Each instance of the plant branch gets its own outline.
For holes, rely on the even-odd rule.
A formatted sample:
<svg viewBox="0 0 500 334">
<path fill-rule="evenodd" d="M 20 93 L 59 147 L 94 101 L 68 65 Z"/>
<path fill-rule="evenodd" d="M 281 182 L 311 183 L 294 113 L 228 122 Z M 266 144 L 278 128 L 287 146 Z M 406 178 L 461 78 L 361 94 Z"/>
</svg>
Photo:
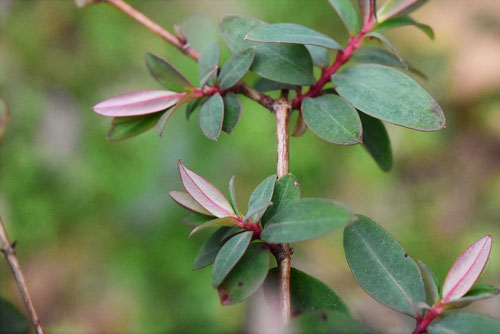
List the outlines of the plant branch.
<svg viewBox="0 0 500 334">
<path fill-rule="evenodd" d="M 287 92 L 283 90 L 281 98 L 274 103 L 273 108 L 276 120 L 277 144 L 277 176 L 279 178 L 289 173 L 289 116 L 291 111 L 291 107 L 287 97 Z M 290 317 L 291 310 L 290 293 L 290 270 L 292 250 L 288 244 L 279 244 L 277 250 L 274 254 L 278 265 L 279 273 L 279 296 L 281 317 L 283 323 L 287 323 Z"/>
<path fill-rule="evenodd" d="M 0 218 L 0 240 L 2 244 L 1 252 L 3 252 L 12 272 L 23 300 L 29 316 L 37 334 L 42 334 L 44 333 L 39 319 L 36 312 L 34 305 L 31 298 L 26 284 L 25 279 L 16 256 L 14 248 L 15 243 L 13 244 L 10 243 L 5 229 L 1 217 Z"/>
<path fill-rule="evenodd" d="M 413 333 L 414 334 L 422 334 L 427 332 L 427 328 L 432 321 L 444 311 L 444 309 L 441 302 L 437 304 L 436 304 L 430 309 L 427 310 L 424 316 L 417 319 L 417 325 Z"/>
</svg>

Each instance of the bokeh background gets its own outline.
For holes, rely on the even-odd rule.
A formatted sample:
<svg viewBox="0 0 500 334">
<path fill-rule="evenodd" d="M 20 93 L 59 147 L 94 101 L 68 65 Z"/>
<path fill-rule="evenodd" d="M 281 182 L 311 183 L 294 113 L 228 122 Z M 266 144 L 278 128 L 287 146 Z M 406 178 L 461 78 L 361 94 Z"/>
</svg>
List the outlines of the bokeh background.
<svg viewBox="0 0 500 334">
<path fill-rule="evenodd" d="M 171 119 L 161 139 L 152 131 L 125 142 L 109 143 L 105 139 L 110 120 L 92 113 L 91 106 L 106 98 L 129 91 L 160 88 L 145 69 L 144 56 L 148 50 L 166 58 L 183 71 L 192 82 L 198 82 L 196 65 L 162 40 L 105 3 L 79 10 L 71 0 L 0 0 L 0 97 L 11 106 L 11 121 L 0 148 L 0 210 L 12 240 L 18 240 L 17 250 L 42 321 L 50 333 L 232 332 L 250 328 L 256 317 L 247 315 L 262 307 L 258 302 L 222 308 L 210 283 L 210 269 L 193 272 L 190 266 L 205 236 L 188 239 L 189 228 L 179 223 L 185 212 L 168 197 L 168 191 L 181 188 L 176 168 L 177 158 L 224 190 L 234 174 L 240 205 L 244 207 L 252 188 L 275 170 L 275 138 L 272 114 L 245 98 L 241 122 L 231 135 L 223 134 L 217 143 L 203 137 L 195 118 L 187 122 L 182 110 Z M 495 240 L 490 262 L 482 281 L 500 286 L 500 2 L 496 0 L 433 0 L 416 12 L 415 18 L 434 27 L 437 38 L 432 42 L 422 32 L 410 27 L 386 33 L 403 56 L 429 76 L 429 80 L 416 79 L 440 102 L 447 116 L 447 129 L 434 133 L 424 133 L 388 125 L 394 152 L 394 167 L 390 173 L 381 172 L 362 147 L 339 147 L 320 140 L 309 132 L 291 140 L 291 170 L 301 182 L 303 197 L 328 197 L 344 202 L 356 212 L 368 215 L 388 230 L 403 244 L 412 256 L 427 263 L 442 280 L 458 254 L 470 243 L 490 232 Z M 223 60 L 230 56 L 217 31 L 217 22 L 224 14 L 246 14 L 272 23 L 291 22 L 306 25 L 344 42 L 348 39 L 344 29 L 327 0 L 237 0 L 165 0 L 145 1 L 135 0 L 129 2 L 170 30 L 175 22 L 182 24 L 193 45 L 199 49 L 213 39 L 221 41 Z M 351 275 L 343 255 L 341 231 L 327 237 L 295 245 L 294 266 L 322 279 L 348 303 L 357 319 L 380 332 L 409 332 L 413 321 L 378 304 L 359 287 Z M 24 309 L 5 261 L 0 261 L 0 295 Z M 500 296 L 468 307 L 468 311 L 485 313 L 500 320 Z"/>
</svg>

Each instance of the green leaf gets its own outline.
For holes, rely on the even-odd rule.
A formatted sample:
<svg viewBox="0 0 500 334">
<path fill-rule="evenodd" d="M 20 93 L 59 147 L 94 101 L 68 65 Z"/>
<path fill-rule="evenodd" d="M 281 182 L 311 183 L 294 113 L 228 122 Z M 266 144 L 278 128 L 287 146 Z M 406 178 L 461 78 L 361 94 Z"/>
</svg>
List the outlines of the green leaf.
<svg viewBox="0 0 500 334">
<path fill-rule="evenodd" d="M 183 105 L 197 99 L 194 93 L 193 92 L 189 92 L 183 97 L 171 108 L 164 112 L 160 119 L 158 121 L 156 125 L 156 130 L 159 136 L 162 137 L 162 135 L 168 121 L 173 114 Z"/>
<path fill-rule="evenodd" d="M 291 320 L 287 327 L 286 333 L 294 334 L 295 333 L 325 333 L 348 334 L 362 334 L 373 333 L 362 325 L 350 316 L 344 313 L 328 310 L 324 311 L 316 311 L 303 314 Z"/>
<path fill-rule="evenodd" d="M 222 128 L 224 116 L 224 105 L 223 100 L 220 94 L 216 93 L 209 98 L 207 100 L 201 107 L 199 114 L 199 124 L 202 131 L 206 137 L 213 140 L 217 140 L 220 135 Z"/>
<path fill-rule="evenodd" d="M 5 102 L 4 101 L 0 99 L 0 142 L 5 132 L 9 118 L 9 109 Z"/>
<path fill-rule="evenodd" d="M 112 120 L 110 129 L 107 136 L 107 140 L 111 141 L 115 141 L 124 140 L 138 135 L 154 127 L 162 116 L 162 112 L 155 113 L 137 116 L 119 117 L 114 117 Z"/>
<path fill-rule="evenodd" d="M 263 243 L 252 243 L 243 256 L 227 276 L 219 287 L 217 288 L 221 304 L 224 305 L 230 305 L 242 302 L 256 291 L 260 287 L 267 275 L 269 264 L 269 260 L 268 247 Z"/>
<path fill-rule="evenodd" d="M 221 218 L 217 218 L 204 223 L 203 224 L 198 226 L 192 230 L 189 236 L 190 237 L 199 232 L 208 228 L 216 227 L 227 226 L 231 227 L 238 226 L 238 219 L 233 217 L 225 217 Z"/>
<path fill-rule="evenodd" d="M 330 62 L 328 50 L 325 48 L 312 45 L 305 45 L 311 56 L 313 61 L 313 64 L 321 68 L 325 68 L 328 67 Z"/>
<path fill-rule="evenodd" d="M 442 109 L 430 95 L 412 79 L 398 71 L 384 66 L 369 64 L 363 64 L 351 67 L 332 76 L 332 81 L 336 88 L 337 92 L 356 108 L 369 115 L 388 122 L 418 130 L 427 131 L 435 131 L 445 127 L 445 119 Z"/>
<path fill-rule="evenodd" d="M 425 79 L 427 78 L 425 74 L 407 62 L 399 58 L 393 54 L 385 50 L 377 49 L 359 49 L 354 52 L 352 59 L 353 61 L 361 63 L 374 64 L 384 65 L 389 66 L 403 68 L 412 72 L 420 76 Z"/>
<path fill-rule="evenodd" d="M 377 32 L 370 32 L 363 37 L 366 38 L 370 38 L 375 39 L 387 47 L 400 61 L 400 62 L 405 63 L 403 59 L 393 44 L 383 35 Z"/>
<path fill-rule="evenodd" d="M 222 247 L 218 253 L 215 260 L 212 272 L 212 285 L 215 287 L 219 286 L 243 255 L 250 244 L 253 232 L 249 231 L 246 231 L 235 235 L 228 240 Z"/>
<path fill-rule="evenodd" d="M 357 112 L 354 108 L 346 103 L 344 99 L 336 95 L 328 94 L 323 96 L 314 98 L 306 98 L 303 100 L 301 110 L 305 121 L 308 127 L 319 137 L 329 142 L 344 145 L 352 145 L 361 142 L 362 130 L 361 122 Z"/>
<path fill-rule="evenodd" d="M 198 62 L 199 77 L 200 83 L 200 87 L 202 88 L 206 85 L 212 85 L 215 83 L 217 75 L 217 70 L 219 66 L 220 56 L 220 48 L 217 42 L 213 42 L 208 44 L 201 53 Z"/>
<path fill-rule="evenodd" d="M 400 17 L 394 17 L 386 20 L 380 23 L 378 23 L 374 30 L 377 31 L 399 27 L 404 26 L 414 26 L 416 27 L 426 34 L 429 38 L 433 40 L 435 36 L 434 37 L 434 32 L 432 28 L 428 25 L 420 23 L 416 21 L 412 18 L 408 16 L 402 16 Z"/>
<path fill-rule="evenodd" d="M 247 230 L 245 230 L 241 227 L 231 227 L 220 240 L 220 245 L 222 245 L 224 244 L 230 239 L 234 236 L 241 233 L 245 232 Z"/>
<path fill-rule="evenodd" d="M 321 199 L 308 198 L 292 202 L 282 207 L 266 224 L 261 234 L 261 239 L 267 242 L 276 243 L 285 243 L 301 241 L 318 237 L 331 232 L 346 225 L 352 218 L 352 213 L 345 207 L 337 202 Z"/>
<path fill-rule="evenodd" d="M 278 82 L 300 85 L 309 85 L 314 83 L 314 79 L 311 56 L 307 50 L 303 45 L 285 44 L 273 44 L 257 43 L 244 40 L 245 35 L 250 31 L 266 24 L 263 22 L 250 17 L 236 16 L 225 16 L 220 25 L 220 29 L 224 40 L 233 53 L 237 53 L 243 49 L 253 46 L 256 46 L 255 55 L 251 70 L 261 77 Z"/>
<path fill-rule="evenodd" d="M 284 206 L 295 201 L 300 199 L 300 187 L 298 182 L 296 178 L 291 174 L 286 174 L 277 180 L 274 187 L 274 190 L 271 201 L 273 203 L 272 206 L 267 209 L 261 220 L 262 224 L 264 224 L 270 219 Z"/>
<path fill-rule="evenodd" d="M 243 221 L 245 221 L 249 220 L 252 216 L 259 215 L 262 213 L 260 212 L 265 212 L 268 207 L 272 205 L 273 204 L 269 201 L 264 200 L 262 199 L 258 199 L 247 212 L 248 213 L 244 216 Z"/>
<path fill-rule="evenodd" d="M 297 269 L 292 267 L 290 272 L 291 314 L 295 316 L 306 312 L 330 310 L 346 314 L 350 314 L 346 305 L 338 295 L 325 284 L 319 280 Z M 264 292 L 267 301 L 273 310 L 279 310 L 279 301 L 275 292 L 279 291 L 279 272 L 277 267 L 270 270 L 264 285 Z"/>
<path fill-rule="evenodd" d="M 223 237 L 227 232 L 231 228 L 227 227 L 221 227 L 208 238 L 203 244 L 199 250 L 194 261 L 193 270 L 198 270 L 203 268 L 211 264 L 215 261 L 216 256 L 222 246 L 221 241 Z"/>
<path fill-rule="evenodd" d="M 273 195 L 276 179 L 276 175 L 271 175 L 262 181 L 255 189 L 252 193 L 249 200 L 248 207 L 248 213 L 253 212 L 258 209 L 250 218 L 254 222 L 259 222 L 265 211 L 269 205 L 271 201 Z M 250 217 L 245 217 L 247 219 Z"/>
<path fill-rule="evenodd" d="M 220 72 L 219 77 L 218 83 L 221 90 L 226 90 L 230 88 L 236 84 L 248 71 L 253 61 L 255 53 L 255 47 L 250 47 L 239 52 L 235 54 L 230 58 L 227 61 L 223 66 Z"/>
<path fill-rule="evenodd" d="M 300 86 L 287 84 L 274 81 L 263 78 L 261 78 L 255 83 L 254 88 L 257 90 L 261 92 L 265 92 L 279 90 L 295 90 L 300 88 Z"/>
<path fill-rule="evenodd" d="M 432 323 L 427 329 L 427 333 L 432 334 L 465 334 L 469 333 L 480 334 L 496 334 L 500 333 L 500 322 L 496 320 L 479 314 L 461 313 L 453 313 L 448 315 L 442 320 L 436 323 Z"/>
<path fill-rule="evenodd" d="M 480 283 L 476 283 L 467 293 L 467 294 L 460 298 L 444 304 L 446 309 L 453 309 L 465 307 L 473 302 L 493 297 L 499 294 L 500 290 L 498 288 L 485 284 Z"/>
<path fill-rule="evenodd" d="M 390 141 L 387 131 L 382 121 L 360 112 L 359 115 L 361 120 L 363 131 L 363 137 L 362 141 L 364 146 L 368 152 L 373 158 L 379 167 L 384 171 L 389 171 L 392 166 L 392 153 Z"/>
<path fill-rule="evenodd" d="M 414 317 L 417 316 L 417 303 L 425 301 L 425 288 L 417 265 L 414 261 L 391 235 L 370 219 L 358 214 L 358 220 L 346 227 L 344 231 L 344 247 L 347 260 L 353 274 L 360 285 L 374 298 L 381 303 L 398 311 Z"/>
<path fill-rule="evenodd" d="M 204 98 L 200 98 L 189 102 L 188 103 L 186 107 L 186 118 L 188 121 L 190 117 L 195 110 L 199 107 L 201 103 L 205 101 L 205 99 Z"/>
<path fill-rule="evenodd" d="M 329 0 L 330 4 L 334 7 L 339 16 L 348 30 L 351 36 L 358 34 L 362 28 L 362 19 L 357 4 L 350 0 Z"/>
<path fill-rule="evenodd" d="M 439 290 L 439 284 L 436 276 L 422 261 L 418 260 L 417 263 L 421 272 L 426 291 L 426 302 L 428 305 L 432 305 L 440 299 Z"/>
<path fill-rule="evenodd" d="M 419 2 L 423 4 L 427 1 L 417 0 L 387 0 L 379 9 L 377 12 L 377 16 L 378 22 L 382 22 L 391 17 L 400 14 L 404 14 L 409 13 L 409 10 L 414 10 L 420 6 Z"/>
<path fill-rule="evenodd" d="M 237 95 L 231 92 L 227 92 L 223 97 L 224 107 L 224 118 L 222 128 L 222 130 L 229 134 L 235 128 L 239 121 L 241 116 L 241 103 Z"/>
<path fill-rule="evenodd" d="M 297 24 L 283 23 L 277 24 L 265 25 L 249 32 L 245 35 L 245 40 L 247 40 L 264 43 L 277 43 L 292 44 L 313 45 L 336 50 L 342 50 L 342 47 L 334 40 L 328 36 L 309 28 Z"/>
<path fill-rule="evenodd" d="M 234 181 L 235 177 L 233 176 L 232 176 L 229 183 L 229 201 L 232 207 L 234 212 L 239 216 L 243 216 L 242 215 L 238 207 L 236 198 L 235 191 Z"/>
<path fill-rule="evenodd" d="M 29 333 L 29 324 L 27 320 L 24 316 L 16 307 L 6 300 L 0 297 L 0 332 L 7 334 L 25 334 Z"/>
<path fill-rule="evenodd" d="M 149 53 L 146 56 L 146 63 L 149 70 L 152 76 L 163 86 L 167 89 L 176 92 L 186 92 L 191 90 L 194 88 L 191 84 L 175 67 L 165 60 L 153 54 Z"/>
</svg>

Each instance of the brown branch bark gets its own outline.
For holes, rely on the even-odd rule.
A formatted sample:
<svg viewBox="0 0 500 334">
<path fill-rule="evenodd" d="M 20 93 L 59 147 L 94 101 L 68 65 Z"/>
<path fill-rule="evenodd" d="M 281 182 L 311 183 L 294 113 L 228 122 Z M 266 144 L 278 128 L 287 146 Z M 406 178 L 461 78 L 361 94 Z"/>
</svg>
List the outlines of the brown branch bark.
<svg viewBox="0 0 500 334">
<path fill-rule="evenodd" d="M 281 98 L 273 105 L 273 108 L 276 120 L 277 146 L 277 176 L 279 178 L 289 173 L 289 117 L 291 110 L 291 106 L 286 96 L 287 94 L 283 93 Z M 292 250 L 288 244 L 279 244 L 279 251 L 275 255 L 279 271 L 279 294 L 281 317 L 283 323 L 287 323 L 290 317 L 291 310 L 290 291 L 290 271 Z"/>
<path fill-rule="evenodd" d="M 1 250 L 4 254 L 7 261 L 11 269 L 13 275 L 18 287 L 20 293 L 24 302 L 26 309 L 37 334 L 42 334 L 44 333 L 39 319 L 36 312 L 34 305 L 31 298 L 22 272 L 13 247 L 9 240 L 1 218 L 0 216 L 0 240 L 2 244 Z"/>
</svg>

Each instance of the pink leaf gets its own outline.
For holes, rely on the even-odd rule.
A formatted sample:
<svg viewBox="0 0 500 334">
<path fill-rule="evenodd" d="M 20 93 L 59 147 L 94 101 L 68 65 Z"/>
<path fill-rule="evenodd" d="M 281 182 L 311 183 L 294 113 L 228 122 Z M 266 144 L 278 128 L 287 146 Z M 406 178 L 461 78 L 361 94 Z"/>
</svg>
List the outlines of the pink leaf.
<svg viewBox="0 0 500 334">
<path fill-rule="evenodd" d="M 492 245 L 492 240 L 491 235 L 487 235 L 470 246 L 459 256 L 450 270 L 444 282 L 442 293 L 443 297 L 440 303 L 445 303 L 459 298 L 466 294 L 478 279 L 484 268 L 488 260 Z"/>
<path fill-rule="evenodd" d="M 210 213 L 194 200 L 188 193 L 181 191 L 171 191 L 169 194 L 175 202 L 189 210 L 193 211 L 194 212 L 203 214 L 208 216 L 212 216 L 212 214 Z"/>
<path fill-rule="evenodd" d="M 221 192 L 205 179 L 192 171 L 186 168 L 179 159 L 178 163 L 181 180 L 186 190 L 192 197 L 195 201 L 212 214 L 217 217 L 237 217 L 234 213 L 230 204 L 223 194 Z"/>
<path fill-rule="evenodd" d="M 157 112 L 168 108 L 174 105 L 181 98 L 186 94 L 184 93 L 177 93 L 165 90 L 152 90 L 150 91 L 138 91 L 125 94 L 106 100 L 94 106 L 93 109 L 96 113 L 106 116 L 115 117 L 133 116 L 147 114 Z"/>
</svg>

